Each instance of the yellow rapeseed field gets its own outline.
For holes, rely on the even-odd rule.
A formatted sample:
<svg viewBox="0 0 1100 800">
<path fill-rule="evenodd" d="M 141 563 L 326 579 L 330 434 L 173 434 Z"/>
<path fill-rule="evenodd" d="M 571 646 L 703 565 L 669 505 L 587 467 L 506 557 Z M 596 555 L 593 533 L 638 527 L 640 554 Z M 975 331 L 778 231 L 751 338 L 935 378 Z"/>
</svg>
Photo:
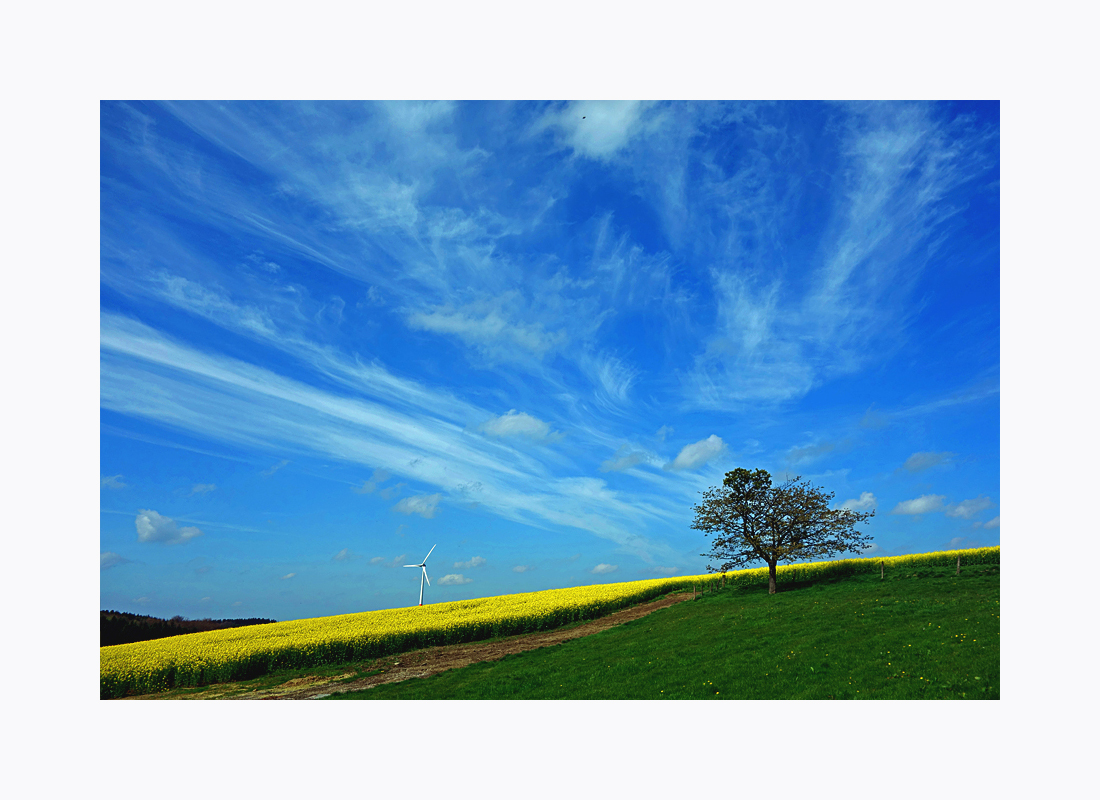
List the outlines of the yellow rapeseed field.
<svg viewBox="0 0 1100 800">
<path fill-rule="evenodd" d="M 281 668 L 301 668 L 369 659 L 419 648 L 549 629 L 576 621 L 602 616 L 618 609 L 694 586 L 709 587 L 721 580 L 736 586 L 766 581 L 769 570 L 765 567 L 728 573 L 667 578 L 561 589 L 267 624 L 175 636 L 167 638 L 101 648 L 101 698 L 121 697 L 129 692 L 150 693 L 181 686 L 193 686 L 252 678 Z M 999 563 L 999 547 L 878 558 L 871 557 L 779 566 L 776 574 L 780 583 L 872 571 L 925 566 L 945 566 L 957 564 Z"/>
</svg>

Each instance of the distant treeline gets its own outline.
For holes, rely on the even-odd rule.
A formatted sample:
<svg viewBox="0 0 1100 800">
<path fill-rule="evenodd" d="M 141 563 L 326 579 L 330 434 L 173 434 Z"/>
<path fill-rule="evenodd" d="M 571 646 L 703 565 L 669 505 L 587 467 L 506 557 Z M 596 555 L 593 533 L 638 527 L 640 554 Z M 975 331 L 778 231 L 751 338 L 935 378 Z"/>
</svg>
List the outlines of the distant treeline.
<svg viewBox="0 0 1100 800">
<path fill-rule="evenodd" d="M 271 623 L 277 620 L 260 618 L 215 620 L 207 618 L 200 620 L 188 620 L 179 615 L 168 620 L 122 612 L 101 610 L 101 646 L 115 645 L 162 638 L 183 634 Z"/>
</svg>

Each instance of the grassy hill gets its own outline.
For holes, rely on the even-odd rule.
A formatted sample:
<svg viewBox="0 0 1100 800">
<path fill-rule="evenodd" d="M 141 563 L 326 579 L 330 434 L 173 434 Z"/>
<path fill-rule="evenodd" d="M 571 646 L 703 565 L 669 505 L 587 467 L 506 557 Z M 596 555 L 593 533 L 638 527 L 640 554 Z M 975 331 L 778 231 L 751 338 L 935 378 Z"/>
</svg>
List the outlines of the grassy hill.
<svg viewBox="0 0 1100 800">
<path fill-rule="evenodd" d="M 724 588 L 595 635 L 551 647 L 463 667 L 433 677 L 383 685 L 361 692 L 331 695 L 329 699 L 999 699 L 999 565 L 968 568 L 956 577 L 954 567 L 921 567 L 885 576 L 867 574 L 784 585 L 780 594 L 768 595 L 766 585 Z"/>
<path fill-rule="evenodd" d="M 917 608 L 936 625 L 921 633 L 934 639 L 951 619 L 936 620 L 936 616 L 959 604 L 968 610 L 978 598 L 950 595 L 980 576 L 995 581 L 999 573 L 999 547 L 866 559 L 852 559 L 780 566 L 780 594 L 766 595 L 767 568 L 570 588 L 209 631 L 100 648 L 102 699 L 285 676 L 295 671 L 340 668 L 395 654 L 562 628 L 678 592 L 705 588 L 704 603 L 741 598 L 747 604 L 732 617 L 727 611 L 674 630 L 661 630 L 659 648 L 671 652 L 689 651 L 696 634 L 717 647 L 746 647 L 769 642 L 779 628 L 801 619 L 817 635 L 830 631 L 845 637 L 870 609 L 873 619 L 885 619 L 885 592 L 899 585 L 911 588 L 919 596 L 892 595 L 893 629 L 880 633 L 884 638 L 903 630 Z M 828 639 L 806 645 L 806 638 L 793 628 L 779 637 L 792 646 L 767 656 L 765 660 L 818 650 L 831 656 Z M 748 678 L 753 663 L 744 663 L 736 696 L 759 696 Z M 874 655 L 848 646 L 848 665 Z M 622 689 L 624 696 L 646 696 L 647 689 L 640 685 Z M 836 600 L 806 598 L 823 590 L 841 592 Z M 813 676 L 836 665 L 832 661 L 808 666 Z M 674 681 L 667 686 L 650 685 L 659 697 L 677 689 Z M 871 599 L 846 595 L 861 589 L 877 595 Z M 837 686 L 824 697 L 843 697 L 844 687 Z M 847 617 L 844 607 L 871 604 Z M 724 663 L 732 663 L 743 656 L 723 652 Z M 911 680 L 913 670 L 901 670 L 898 680 Z M 645 657 L 648 668 L 667 656 Z M 968 668 L 981 682 L 990 674 Z M 887 656 L 897 655 L 892 645 L 882 651 Z M 992 585 L 984 587 L 985 596 L 996 593 Z M 681 681 L 680 689 L 689 689 L 692 681 Z M 785 672 L 777 660 L 774 673 Z M 918 674 L 920 682 L 933 680 Z"/>
</svg>

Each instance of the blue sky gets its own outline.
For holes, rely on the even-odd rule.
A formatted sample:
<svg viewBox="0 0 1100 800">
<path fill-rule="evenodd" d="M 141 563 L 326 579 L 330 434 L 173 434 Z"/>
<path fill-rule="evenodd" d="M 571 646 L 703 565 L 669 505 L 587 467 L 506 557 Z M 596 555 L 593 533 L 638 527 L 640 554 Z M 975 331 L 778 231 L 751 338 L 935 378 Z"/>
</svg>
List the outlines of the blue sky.
<svg viewBox="0 0 1100 800">
<path fill-rule="evenodd" d="M 835 495 L 835 504 L 877 511 L 866 528 L 882 555 L 999 544 L 1000 434 L 999 103 L 585 103 L 106 103 L 101 104 L 100 343 L 101 607 L 157 616 L 302 618 L 416 604 L 420 576 L 399 566 L 419 562 L 431 547 L 425 602 L 705 572 L 708 539 L 690 527 L 698 495 L 735 466 L 803 476 Z"/>
</svg>

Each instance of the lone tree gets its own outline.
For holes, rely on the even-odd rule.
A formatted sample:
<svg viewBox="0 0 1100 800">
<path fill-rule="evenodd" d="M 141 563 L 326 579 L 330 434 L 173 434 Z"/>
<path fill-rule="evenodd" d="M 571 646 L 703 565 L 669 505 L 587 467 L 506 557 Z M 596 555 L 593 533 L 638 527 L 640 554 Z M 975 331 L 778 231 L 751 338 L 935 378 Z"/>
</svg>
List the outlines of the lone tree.
<svg viewBox="0 0 1100 800">
<path fill-rule="evenodd" d="M 772 486 L 771 476 L 767 471 L 738 468 L 726 474 L 722 485 L 705 491 L 701 502 L 693 508 L 697 516 L 691 527 L 713 536 L 711 552 L 700 555 L 720 561 L 720 567 L 707 566 L 708 571 L 725 572 L 757 560 L 763 560 L 769 566 L 769 594 L 776 593 L 776 567 L 778 563 L 828 556 L 847 551 L 861 553 L 871 542 L 870 537 L 855 531 L 853 526 L 873 516 L 874 512 L 860 512 L 847 509 L 829 509 L 834 494 L 826 494 L 798 476 L 778 486 Z"/>
</svg>

